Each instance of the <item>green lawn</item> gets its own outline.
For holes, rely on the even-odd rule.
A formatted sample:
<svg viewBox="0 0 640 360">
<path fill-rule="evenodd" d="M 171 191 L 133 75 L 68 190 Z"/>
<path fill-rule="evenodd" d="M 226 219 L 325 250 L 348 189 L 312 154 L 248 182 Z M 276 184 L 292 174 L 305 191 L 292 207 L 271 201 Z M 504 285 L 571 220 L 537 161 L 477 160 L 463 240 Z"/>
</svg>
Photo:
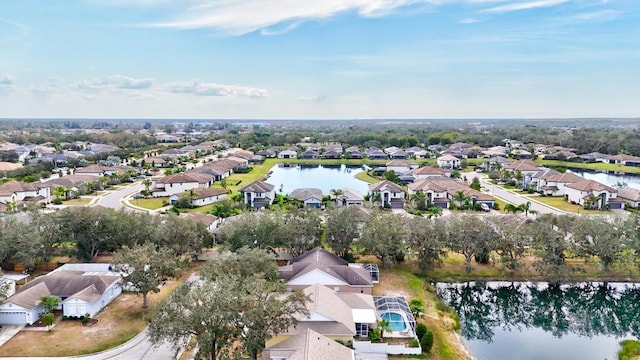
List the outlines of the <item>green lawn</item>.
<svg viewBox="0 0 640 360">
<path fill-rule="evenodd" d="M 130 200 L 130 204 L 137 206 L 147 209 L 151 210 L 155 210 L 160 208 L 164 206 L 162 202 L 168 202 L 168 197 L 158 197 L 156 198 L 134 199 Z"/>
<path fill-rule="evenodd" d="M 356 178 L 362 181 L 369 183 L 376 183 L 381 181 L 381 179 L 373 177 L 366 172 L 364 171 L 361 172 L 356 174 L 355 177 Z"/>
<path fill-rule="evenodd" d="M 74 206 L 82 206 L 86 205 L 90 203 L 92 199 L 90 198 L 84 197 L 80 197 L 82 198 L 72 199 L 67 201 L 63 201 L 64 206 L 65 205 Z"/>
<path fill-rule="evenodd" d="M 601 215 L 607 213 L 602 211 L 594 210 L 586 210 L 580 205 L 572 204 L 567 201 L 561 196 L 554 197 L 544 196 L 539 196 L 535 197 L 536 202 L 537 201 L 548 205 L 558 209 L 572 213 L 581 214 L 596 214 Z"/>
</svg>

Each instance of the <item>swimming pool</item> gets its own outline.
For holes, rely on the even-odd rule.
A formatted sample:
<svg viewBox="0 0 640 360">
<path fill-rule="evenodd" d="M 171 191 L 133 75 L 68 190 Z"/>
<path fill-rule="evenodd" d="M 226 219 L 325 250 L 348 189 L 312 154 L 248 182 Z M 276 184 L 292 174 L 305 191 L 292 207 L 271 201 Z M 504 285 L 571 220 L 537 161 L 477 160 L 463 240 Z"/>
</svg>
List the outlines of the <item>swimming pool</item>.
<svg viewBox="0 0 640 360">
<path fill-rule="evenodd" d="M 393 312 L 386 312 L 380 315 L 381 319 L 389 321 L 389 326 L 393 332 L 398 332 L 403 331 L 407 329 L 407 326 L 403 316 L 401 314 Z"/>
</svg>

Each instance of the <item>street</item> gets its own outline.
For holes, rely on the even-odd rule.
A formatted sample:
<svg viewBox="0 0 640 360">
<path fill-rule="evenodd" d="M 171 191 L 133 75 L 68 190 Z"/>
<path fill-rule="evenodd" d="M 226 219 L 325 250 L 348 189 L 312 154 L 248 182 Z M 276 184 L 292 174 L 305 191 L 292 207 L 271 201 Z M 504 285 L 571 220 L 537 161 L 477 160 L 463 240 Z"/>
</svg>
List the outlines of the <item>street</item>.
<svg viewBox="0 0 640 360">
<path fill-rule="evenodd" d="M 124 188 L 111 192 L 100 199 L 96 204 L 104 207 L 118 209 L 124 208 L 120 200 L 129 195 L 140 191 L 144 189 L 144 184 L 143 186 L 140 182 L 136 182 L 127 186 Z"/>
</svg>

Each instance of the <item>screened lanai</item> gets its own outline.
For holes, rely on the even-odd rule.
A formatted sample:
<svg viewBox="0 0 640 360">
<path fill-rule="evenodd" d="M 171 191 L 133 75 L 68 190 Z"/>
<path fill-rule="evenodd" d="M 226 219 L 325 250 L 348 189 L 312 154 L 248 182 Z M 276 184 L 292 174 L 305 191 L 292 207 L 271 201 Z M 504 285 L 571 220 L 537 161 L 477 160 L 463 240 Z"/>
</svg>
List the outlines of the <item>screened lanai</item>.
<svg viewBox="0 0 640 360">
<path fill-rule="evenodd" d="M 387 296 L 383 296 L 381 297 L 374 297 L 374 301 L 376 308 L 376 313 L 381 319 L 389 321 L 389 326 L 392 331 L 392 336 L 409 337 L 413 337 L 415 333 L 416 321 L 411 312 L 405 297 Z"/>
</svg>

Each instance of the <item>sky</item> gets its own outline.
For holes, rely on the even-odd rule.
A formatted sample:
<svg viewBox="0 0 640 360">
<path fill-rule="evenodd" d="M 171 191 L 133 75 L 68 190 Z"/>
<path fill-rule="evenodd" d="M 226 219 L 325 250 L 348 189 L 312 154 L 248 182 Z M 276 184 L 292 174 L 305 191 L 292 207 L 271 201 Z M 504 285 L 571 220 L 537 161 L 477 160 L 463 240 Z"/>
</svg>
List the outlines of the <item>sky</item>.
<svg viewBox="0 0 640 360">
<path fill-rule="evenodd" d="M 127 118 L 228 119 L 367 119 L 640 117 L 640 0 L 23 0 L 0 0 L 0 118 Z"/>
</svg>

